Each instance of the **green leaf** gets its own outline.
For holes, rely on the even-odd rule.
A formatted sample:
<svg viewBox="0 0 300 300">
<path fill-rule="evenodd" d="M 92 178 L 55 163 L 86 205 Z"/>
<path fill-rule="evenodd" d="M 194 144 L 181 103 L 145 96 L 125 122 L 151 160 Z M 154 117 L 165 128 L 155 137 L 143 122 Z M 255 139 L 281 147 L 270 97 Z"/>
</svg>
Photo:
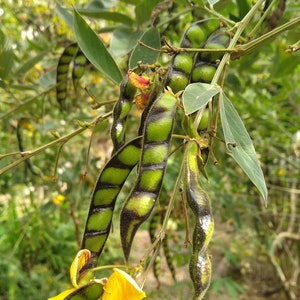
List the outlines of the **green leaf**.
<svg viewBox="0 0 300 300">
<path fill-rule="evenodd" d="M 76 10 L 74 10 L 74 30 L 77 41 L 79 46 L 84 54 L 87 58 L 97 69 L 101 71 L 111 80 L 115 83 L 119 85 L 122 80 L 122 74 L 113 58 L 106 48 L 101 39 L 97 35 L 89 26 L 86 22 Z"/>
<path fill-rule="evenodd" d="M 143 64 L 152 64 L 156 62 L 159 56 L 159 52 L 150 49 L 144 48 L 146 47 L 139 45 L 141 44 L 137 44 L 133 51 L 129 61 L 129 65 L 131 69 L 132 68 L 136 65 L 138 61 L 142 61 Z M 160 49 L 161 45 L 160 40 L 160 35 L 157 29 L 155 28 L 151 28 L 145 32 L 141 38 L 141 42 L 155 49 Z"/>
<path fill-rule="evenodd" d="M 204 106 L 209 102 L 212 97 L 221 92 L 220 88 L 214 85 L 203 83 L 193 83 L 189 85 L 188 85 L 185 90 L 182 96 L 184 109 L 186 114 L 187 115 L 188 115 L 198 110 Z"/>
<path fill-rule="evenodd" d="M 141 1 L 138 5 L 137 4 L 135 10 L 136 18 L 136 22 L 141 25 L 142 24 L 145 22 L 150 20 L 151 15 L 152 11 L 154 8 L 159 2 L 159 0 L 153 0 L 151 1 L 147 0 L 143 0 L 145 1 Z"/>
<path fill-rule="evenodd" d="M 11 69 L 13 65 L 14 61 L 14 55 L 13 50 L 9 41 L 4 33 L 0 30 L 0 78 L 3 79 L 9 78 L 8 77 L 13 74 L 11 74 Z"/>
<path fill-rule="evenodd" d="M 209 4 L 213 6 L 215 4 L 219 2 L 219 0 L 208 0 Z"/>
<path fill-rule="evenodd" d="M 58 15 L 65 23 L 66 24 L 71 28 L 73 28 L 73 19 L 72 15 L 68 10 L 57 3 L 55 10 Z"/>
<path fill-rule="evenodd" d="M 137 41 L 141 36 L 144 33 L 141 31 L 133 31 L 131 28 L 127 27 L 120 27 L 122 28 L 117 28 L 113 33 L 112 38 L 110 44 L 110 49 L 111 53 L 117 57 L 121 57 L 125 55 L 131 51 L 135 46 L 137 42 Z"/>
<path fill-rule="evenodd" d="M 82 15 L 87 16 L 93 18 L 102 19 L 116 22 L 125 24 L 126 25 L 130 26 L 135 22 L 130 17 L 124 14 L 116 12 L 113 12 L 101 9 L 95 10 L 94 8 L 93 10 L 89 9 L 78 9 L 77 11 Z"/>
<path fill-rule="evenodd" d="M 241 119 L 238 114 L 233 105 L 223 92 L 221 93 L 220 102 L 220 114 L 224 136 L 228 152 L 234 159 L 243 170 L 249 178 L 258 189 L 262 196 L 267 205 L 267 189 L 262 170 L 259 162 L 251 139 Z"/>
</svg>

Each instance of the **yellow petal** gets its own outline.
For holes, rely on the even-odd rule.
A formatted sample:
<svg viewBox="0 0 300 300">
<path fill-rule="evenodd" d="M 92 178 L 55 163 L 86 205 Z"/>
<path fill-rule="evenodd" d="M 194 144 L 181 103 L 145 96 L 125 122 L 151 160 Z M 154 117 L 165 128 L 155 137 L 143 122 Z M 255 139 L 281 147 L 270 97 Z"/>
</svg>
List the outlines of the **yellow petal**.
<svg viewBox="0 0 300 300">
<path fill-rule="evenodd" d="M 89 260 L 91 256 L 91 252 L 90 251 L 86 249 L 81 249 L 77 254 L 71 265 L 70 270 L 70 279 L 73 286 L 77 288 L 79 286 L 78 283 L 79 279 L 78 276 L 81 269 L 86 265 Z"/>
<path fill-rule="evenodd" d="M 72 288 L 72 289 L 67 290 L 54 297 L 48 298 L 48 300 L 62 300 L 64 299 L 69 295 L 76 290 L 76 288 Z"/>
<path fill-rule="evenodd" d="M 101 300 L 118 300 L 122 299 L 131 300 L 140 300 L 146 297 L 146 295 L 131 276 L 125 272 L 119 269 L 115 268 L 113 273 L 108 279 L 104 287 L 104 292 Z"/>
</svg>

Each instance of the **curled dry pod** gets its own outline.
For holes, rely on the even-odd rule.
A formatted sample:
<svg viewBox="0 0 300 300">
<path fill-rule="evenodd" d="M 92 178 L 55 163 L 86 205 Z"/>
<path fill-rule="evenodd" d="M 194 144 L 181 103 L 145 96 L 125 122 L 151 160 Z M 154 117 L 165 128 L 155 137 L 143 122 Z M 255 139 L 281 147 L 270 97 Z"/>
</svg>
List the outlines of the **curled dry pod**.
<svg viewBox="0 0 300 300">
<path fill-rule="evenodd" d="M 131 109 L 134 97 L 136 92 L 136 88 L 130 83 L 128 75 L 126 74 L 120 86 L 120 95 L 118 100 L 114 107 L 113 112 L 113 123 L 111 129 L 111 137 L 113 144 L 113 149 L 112 153 L 115 153 L 125 142 L 125 135 L 126 123 L 128 115 Z"/>
<path fill-rule="evenodd" d="M 173 129 L 177 98 L 172 92 L 164 91 L 155 101 L 151 107 L 147 116 L 144 127 L 141 158 L 139 164 L 137 180 L 125 203 L 121 213 L 120 227 L 121 235 L 121 239 L 123 251 L 126 261 L 128 260 L 133 239 L 138 228 L 149 216 L 152 210 L 160 192 L 168 156 L 170 141 Z"/>
<path fill-rule="evenodd" d="M 193 249 L 190 261 L 189 269 L 191 278 L 194 286 L 194 300 L 202 299 L 209 286 L 211 278 L 211 263 L 207 252 L 207 248 L 213 233 L 214 225 L 210 202 L 208 196 L 202 187 L 200 180 L 200 173 L 197 160 L 198 150 L 198 146 L 195 142 L 191 142 L 188 146 L 189 148 L 187 153 L 186 164 L 185 190 L 187 202 L 195 217 L 195 225 L 193 235 Z"/>
<path fill-rule="evenodd" d="M 140 158 L 141 148 L 141 138 L 136 138 L 126 144 L 114 154 L 101 171 L 97 181 L 93 192 L 88 216 L 85 227 L 81 249 L 87 249 L 91 252 L 91 256 L 83 271 L 97 265 L 97 261 L 103 249 L 109 234 L 111 226 L 112 217 L 116 199 L 128 175 L 138 162 Z"/>
<path fill-rule="evenodd" d="M 194 64 L 195 52 L 183 52 L 175 55 L 172 60 L 170 69 L 167 75 L 165 86 L 169 86 L 173 91 L 175 93 L 185 89 L 189 82 L 190 78 L 190 74 L 192 70 Z M 219 19 L 214 18 L 202 20 L 191 25 L 186 31 L 180 45 L 181 48 L 198 48 L 202 47 L 210 34 L 216 30 L 220 25 Z"/>
</svg>

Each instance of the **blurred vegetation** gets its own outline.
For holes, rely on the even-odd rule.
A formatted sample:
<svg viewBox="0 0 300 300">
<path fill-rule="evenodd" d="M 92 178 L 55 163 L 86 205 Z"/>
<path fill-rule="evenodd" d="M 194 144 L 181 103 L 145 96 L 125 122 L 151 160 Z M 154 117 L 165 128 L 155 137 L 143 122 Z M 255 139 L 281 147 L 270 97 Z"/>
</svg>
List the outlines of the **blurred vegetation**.
<svg viewBox="0 0 300 300">
<path fill-rule="evenodd" d="M 59 58 L 66 46 L 75 41 L 73 30 L 64 21 L 56 3 L 52 1 L 0 1 L 0 142 L 0 299 L 45 299 L 69 287 L 69 266 L 79 247 L 89 205 L 89 198 L 98 174 L 111 151 L 110 130 L 110 119 L 90 127 L 84 125 L 111 110 L 119 89 L 89 63 L 76 91 L 68 82 L 67 110 L 62 109 L 56 99 L 56 69 Z M 287 49 L 298 42 L 300 31 L 299 25 L 239 59 L 231 61 L 227 69 L 224 89 L 234 104 L 251 136 L 262 165 L 269 192 L 268 208 L 264 206 L 261 196 L 236 164 L 225 152 L 222 141 L 214 140 L 218 165 L 209 164 L 207 170 L 209 180 L 205 187 L 211 197 L 216 224 L 216 232 L 212 242 L 212 256 L 215 274 L 208 296 L 212 299 L 221 295 L 228 295 L 229 299 L 273 299 L 295 299 L 300 296 L 299 284 L 300 234 L 299 206 L 300 182 L 300 108 L 299 104 L 300 86 L 300 52 L 288 53 Z M 133 24 L 125 24 L 115 19 L 105 19 L 101 16 L 85 17 L 108 45 L 113 32 L 126 28 L 144 30 L 149 24 L 151 10 L 145 9 L 145 1 L 76 1 L 75 8 L 117 12 L 132 17 Z M 200 9 L 184 13 L 189 6 L 188 1 L 179 0 L 170 5 L 169 11 L 162 12 L 159 20 L 162 24 L 173 16 L 179 16 L 165 26 L 161 26 L 162 33 L 171 44 L 178 45 L 184 28 L 204 12 Z M 171 250 L 176 268 L 187 276 L 188 250 L 184 248 L 184 221 L 182 208 L 178 202 L 172 215 L 173 226 Z M 157 289 L 146 285 L 149 299 L 184 299 L 192 295 L 190 280 L 186 277 Z M 235 21 L 241 20 L 251 6 L 251 0 L 219 1 L 214 7 L 218 13 Z M 123 262 L 117 230 L 119 221 L 117 217 L 114 222 L 114 231 L 101 258 L 102 265 Z M 278 19 L 279 25 L 295 18 L 300 9 L 299 1 L 289 1 Z M 120 44 L 116 44 L 110 49 L 121 69 L 125 69 L 127 56 L 118 53 Z M 19 164 L 9 167 L 22 157 L 23 151 L 36 151 L 33 156 Z M 66 140 L 41 150 L 35 150 L 63 136 L 69 136 Z M 177 174 L 176 156 L 169 164 L 169 174 Z M 284 2 L 270 1 L 270 15 Z M 136 109 L 132 115 L 130 126 L 134 128 L 139 113 Z M 164 192 L 168 195 L 173 187 L 165 179 Z M 70 10 L 75 1 L 61 1 Z M 250 33 L 260 16 L 258 15 L 246 32 Z M 260 28 L 262 34 L 266 32 L 267 25 L 265 21 Z M 171 58 L 163 56 L 162 60 L 167 64 Z M 123 203 L 117 203 L 116 216 Z M 151 1 L 153 8 L 160 1 Z M 194 1 L 200 7 L 203 1 Z M 130 189 L 130 179 L 125 188 Z M 100 105 L 108 100 L 111 104 Z M 80 132 L 70 137 L 79 128 Z"/>
</svg>

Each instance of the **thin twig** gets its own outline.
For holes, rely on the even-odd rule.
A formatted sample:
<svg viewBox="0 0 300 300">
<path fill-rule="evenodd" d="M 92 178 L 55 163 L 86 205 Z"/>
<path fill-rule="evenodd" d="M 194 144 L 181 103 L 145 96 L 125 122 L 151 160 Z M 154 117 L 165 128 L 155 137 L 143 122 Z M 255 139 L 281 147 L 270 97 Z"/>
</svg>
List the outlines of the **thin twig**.
<svg viewBox="0 0 300 300">
<path fill-rule="evenodd" d="M 28 151 L 21 153 L 22 157 L 5 167 L 0 170 L 0 175 L 13 168 L 17 166 L 23 162 L 27 159 L 38 154 L 51 147 L 57 144 L 65 143 L 69 141 L 70 139 L 84 131 L 88 128 L 90 128 L 95 123 L 99 123 L 100 120 L 104 120 L 109 117 L 112 113 L 113 112 L 109 112 L 107 113 L 99 116 L 89 123 L 86 123 L 84 127 L 81 127 L 70 133 L 57 139 L 31 151 Z"/>
</svg>

